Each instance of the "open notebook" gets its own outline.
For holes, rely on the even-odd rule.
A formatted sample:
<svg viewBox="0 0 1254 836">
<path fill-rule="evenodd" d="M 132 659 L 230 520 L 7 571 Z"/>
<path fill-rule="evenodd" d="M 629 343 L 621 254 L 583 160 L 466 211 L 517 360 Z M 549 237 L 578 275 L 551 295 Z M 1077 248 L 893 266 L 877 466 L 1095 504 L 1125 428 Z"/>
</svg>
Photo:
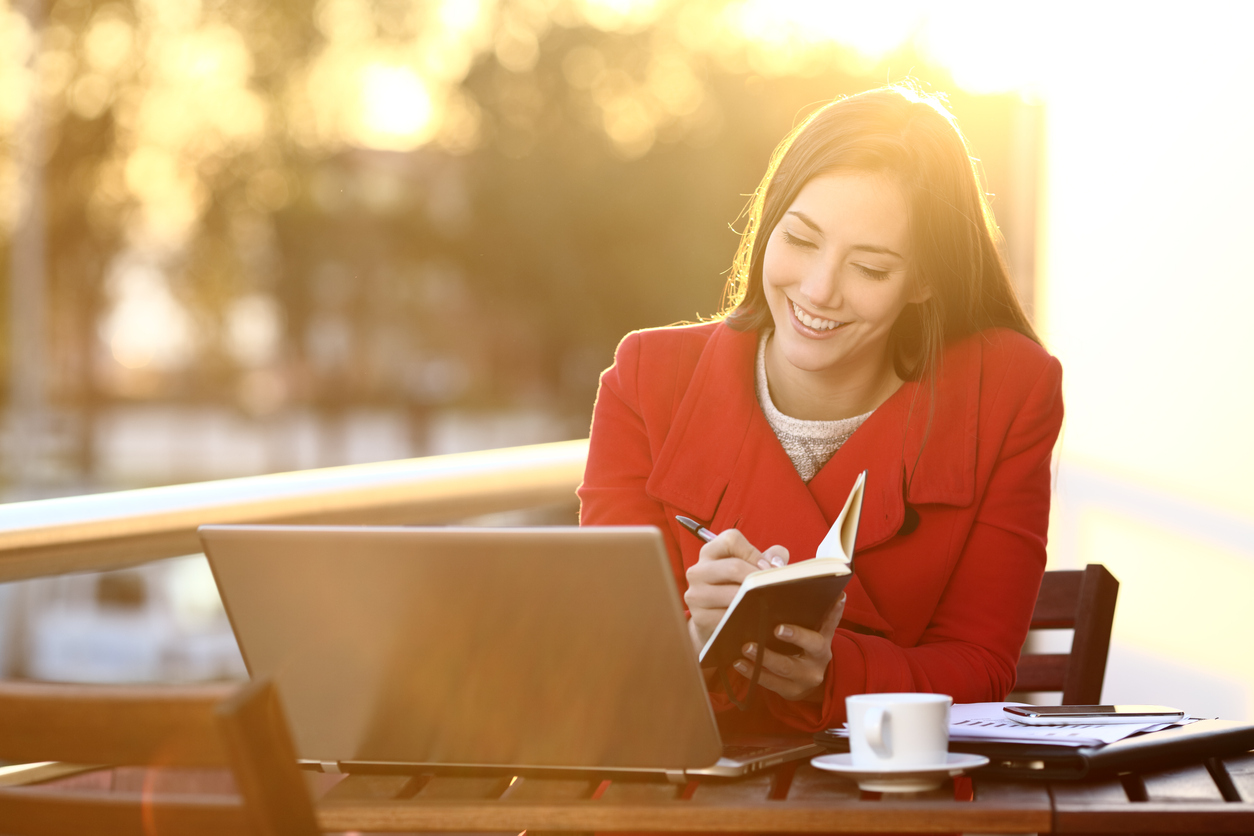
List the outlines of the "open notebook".
<svg viewBox="0 0 1254 836">
<path fill-rule="evenodd" d="M 731 603 L 700 653 L 701 666 L 718 668 L 726 694 L 741 710 L 746 709 L 760 675 L 761 665 L 755 661 L 748 693 L 743 700 L 736 695 L 727 678 L 726 668 L 742 658 L 742 647 L 751 642 L 785 655 L 796 655 L 801 651 L 797 646 L 774 637 L 774 629 L 780 624 L 791 624 L 817 631 L 853 576 L 853 558 L 867 474 L 864 470 L 857 478 L 844 505 L 812 559 L 751 573 L 742 583 Z"/>
</svg>

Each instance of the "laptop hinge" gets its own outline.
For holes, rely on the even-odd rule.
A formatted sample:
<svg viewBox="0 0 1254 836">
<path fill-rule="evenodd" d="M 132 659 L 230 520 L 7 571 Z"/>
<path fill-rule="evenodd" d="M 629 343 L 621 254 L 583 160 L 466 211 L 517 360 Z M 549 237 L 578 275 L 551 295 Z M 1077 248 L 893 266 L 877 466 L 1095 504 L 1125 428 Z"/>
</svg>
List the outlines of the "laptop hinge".
<svg viewBox="0 0 1254 836">
<path fill-rule="evenodd" d="M 320 763 L 321 769 L 323 773 L 329 773 L 340 774 L 342 771 L 337 761 L 322 761 Z"/>
<path fill-rule="evenodd" d="M 679 784 L 686 784 L 688 780 L 684 770 L 666 770 L 665 773 L 667 779 L 670 783 Z"/>
</svg>

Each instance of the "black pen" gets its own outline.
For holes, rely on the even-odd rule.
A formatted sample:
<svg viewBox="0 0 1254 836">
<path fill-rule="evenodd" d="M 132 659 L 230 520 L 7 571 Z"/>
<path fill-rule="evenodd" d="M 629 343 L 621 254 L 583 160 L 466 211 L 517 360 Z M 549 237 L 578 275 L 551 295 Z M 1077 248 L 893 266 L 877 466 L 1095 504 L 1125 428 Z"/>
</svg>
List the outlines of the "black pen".
<svg viewBox="0 0 1254 836">
<path fill-rule="evenodd" d="M 712 532 L 701 525 L 696 521 L 686 516 L 678 515 L 674 518 L 686 529 L 702 540 L 707 543 L 713 540 L 717 536 Z"/>
</svg>

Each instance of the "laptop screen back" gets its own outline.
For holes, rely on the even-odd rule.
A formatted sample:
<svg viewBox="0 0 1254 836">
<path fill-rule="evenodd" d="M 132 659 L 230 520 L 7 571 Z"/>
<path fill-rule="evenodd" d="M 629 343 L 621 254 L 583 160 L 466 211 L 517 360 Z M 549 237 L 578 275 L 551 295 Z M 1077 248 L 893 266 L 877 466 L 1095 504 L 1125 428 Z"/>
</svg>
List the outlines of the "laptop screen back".
<svg viewBox="0 0 1254 836">
<path fill-rule="evenodd" d="M 274 526 L 204 526 L 201 537 L 250 675 L 276 681 L 301 759 L 343 762 L 638 769 L 677 769 L 707 767 L 719 758 L 720 742 L 659 531 L 650 527 L 497 529 Z"/>
</svg>

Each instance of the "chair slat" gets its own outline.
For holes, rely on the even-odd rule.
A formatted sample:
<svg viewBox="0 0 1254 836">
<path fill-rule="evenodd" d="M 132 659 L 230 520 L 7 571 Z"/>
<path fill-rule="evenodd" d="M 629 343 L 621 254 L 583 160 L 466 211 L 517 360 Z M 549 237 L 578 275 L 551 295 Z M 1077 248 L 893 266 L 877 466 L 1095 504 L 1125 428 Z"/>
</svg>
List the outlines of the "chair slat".
<svg viewBox="0 0 1254 836">
<path fill-rule="evenodd" d="M 258 680 L 243 686 L 216 707 L 215 711 L 221 735 L 227 749 L 238 789 L 249 808 L 260 836 L 316 836 L 319 832 L 308 785 L 296 766 L 297 756 L 275 687 L 267 680 Z"/>
<path fill-rule="evenodd" d="M 1246 754 L 1223 759 L 1224 766 L 1241 800 L 1248 803 L 1254 803 L 1254 754 Z"/>
<path fill-rule="evenodd" d="M 1071 657 L 1071 664 L 1066 676 L 1062 697 L 1063 704 L 1093 704 L 1100 703 L 1119 584 L 1113 575 L 1101 564 L 1090 564 L 1085 568 L 1083 585 L 1078 603 Z"/>
<path fill-rule="evenodd" d="M 1046 572 L 1043 578 L 1031 621 L 1031 629 L 1069 628 L 1074 626 L 1081 587 L 1084 579 L 1084 572 L 1079 570 L 1058 570 Z"/>
<path fill-rule="evenodd" d="M 42 790 L 0 789 L 0 833 L 30 836 L 77 836 L 106 833 L 112 836 L 151 836 L 155 833 L 172 833 L 181 836 L 221 836 L 226 833 L 247 836 L 255 833 L 238 799 L 211 797 L 146 796 L 138 793 L 90 793 Z"/>
<path fill-rule="evenodd" d="M 1035 654 L 1021 657 L 1018 667 L 1018 674 L 1015 687 L 1015 691 L 1060 691 L 1070 662 L 1070 657 L 1065 654 Z"/>
<path fill-rule="evenodd" d="M 316 836 L 318 830 L 306 783 L 302 777 L 273 686 L 263 680 L 242 686 L 150 687 L 48 684 L 0 682 L 0 759 L 30 761 L 62 760 L 113 765 L 109 768 L 58 779 L 45 786 L 0 788 L 0 832 L 9 836 L 54 836 L 89 833 L 97 836 L 235 834 L 254 836 Z"/>
<path fill-rule="evenodd" d="M 1044 575 L 1029 629 L 1073 629 L 1071 652 L 1067 654 L 1025 654 L 1020 657 L 1014 691 L 1020 692 L 1061 692 L 1063 704 L 1094 704 L 1100 702 L 1119 583 L 1101 564 L 1090 564 L 1083 570 L 1049 571 Z"/>
<path fill-rule="evenodd" d="M 226 758 L 213 718 L 214 706 L 238 686 L 222 685 L 188 687 L 170 686 L 139 687 L 0 682 L 0 760 L 15 762 L 53 761 L 83 764 L 225 766 Z"/>
<path fill-rule="evenodd" d="M 1204 765 L 1200 764 L 1192 764 L 1184 767 L 1141 775 L 1149 801 L 1224 801 L 1221 791 Z"/>
<path fill-rule="evenodd" d="M 74 764 L 58 762 L 34 762 L 0 767 L 0 787 L 14 787 L 47 782 L 98 770 L 99 766 Z"/>
</svg>

